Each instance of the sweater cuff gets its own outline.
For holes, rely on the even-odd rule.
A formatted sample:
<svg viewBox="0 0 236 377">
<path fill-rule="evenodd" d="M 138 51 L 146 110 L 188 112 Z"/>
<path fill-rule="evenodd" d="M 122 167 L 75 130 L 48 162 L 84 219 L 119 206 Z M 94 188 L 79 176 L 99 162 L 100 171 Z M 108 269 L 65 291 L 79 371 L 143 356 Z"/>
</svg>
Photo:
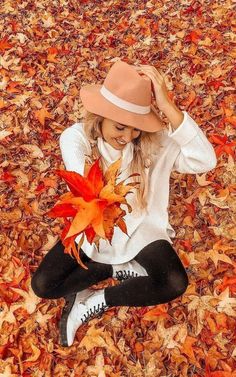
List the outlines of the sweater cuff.
<svg viewBox="0 0 236 377">
<path fill-rule="evenodd" d="M 171 126 L 169 123 L 169 127 L 168 136 L 174 140 L 175 140 L 175 142 L 181 146 L 186 144 L 189 142 L 197 135 L 199 127 L 197 124 L 186 111 L 183 111 L 184 117 L 183 121 L 182 122 L 178 127 L 178 128 L 173 131 Z"/>
</svg>

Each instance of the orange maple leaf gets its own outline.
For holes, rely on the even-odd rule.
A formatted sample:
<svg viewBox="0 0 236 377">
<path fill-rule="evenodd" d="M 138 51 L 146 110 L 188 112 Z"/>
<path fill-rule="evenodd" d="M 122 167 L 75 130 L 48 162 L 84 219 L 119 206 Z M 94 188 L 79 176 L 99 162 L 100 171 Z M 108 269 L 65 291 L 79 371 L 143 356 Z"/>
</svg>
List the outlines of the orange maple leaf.
<svg viewBox="0 0 236 377">
<path fill-rule="evenodd" d="M 58 49 L 55 47 L 50 47 L 48 50 L 47 61 L 55 63 L 57 63 L 60 61 L 56 59 L 56 55 L 58 54 Z"/>
<path fill-rule="evenodd" d="M 228 116 L 224 118 L 225 122 L 228 122 L 232 125 L 236 127 L 236 116 L 232 115 L 234 116 Z"/>
<path fill-rule="evenodd" d="M 115 226 L 118 226 L 128 237 L 126 225 L 123 218 L 127 212 L 119 207 L 122 204 L 127 205 L 129 213 L 133 210 L 127 202 L 125 196 L 140 182 L 134 182 L 124 185 L 125 179 L 118 184 L 116 182 L 121 163 L 121 159 L 111 164 L 104 175 L 99 165 L 100 157 L 93 163 L 85 177 L 73 171 L 56 170 L 55 172 L 66 181 L 70 191 L 62 195 L 56 204 L 47 214 L 49 217 L 63 217 L 65 222 L 65 227 L 61 235 L 62 242 L 65 247 L 65 252 L 76 258 L 78 262 L 83 268 L 87 269 L 80 259 L 78 252 L 84 240 L 85 235 L 90 245 L 93 241 L 99 249 L 99 238 L 108 239 L 110 243 L 113 236 Z M 83 234 L 76 250 L 75 239 L 79 234 Z M 131 174 L 128 178 L 135 176 L 140 174 Z M 67 217 L 71 217 L 72 221 L 68 221 Z"/>
<path fill-rule="evenodd" d="M 200 39 L 202 34 L 201 30 L 197 29 L 196 30 L 192 30 L 189 34 L 187 34 L 185 38 L 185 42 L 192 42 L 196 44 L 198 43 L 199 39 Z"/>
<path fill-rule="evenodd" d="M 20 93 L 21 91 L 20 89 L 16 88 L 17 86 L 21 85 L 21 82 L 19 81 L 9 81 L 8 85 L 6 89 L 8 93 Z"/>
<path fill-rule="evenodd" d="M 195 360 L 194 350 L 193 348 L 193 344 L 197 342 L 197 339 L 193 337 L 187 335 L 181 349 L 182 352 L 188 356 L 190 360 Z"/>
<path fill-rule="evenodd" d="M 167 308 L 166 304 L 160 304 L 162 305 L 155 306 L 155 308 L 148 311 L 143 315 L 142 319 L 146 321 L 158 321 L 160 316 L 161 317 L 168 318 L 169 316 L 169 314 L 167 312 Z"/>
<path fill-rule="evenodd" d="M 44 126 L 45 122 L 45 118 L 53 119 L 53 115 L 49 113 L 47 108 L 46 107 L 42 107 L 40 110 L 36 110 L 34 113 L 35 116 L 38 121 L 39 119 L 40 124 Z"/>
<path fill-rule="evenodd" d="M 223 279 L 222 283 L 217 286 L 217 290 L 221 292 L 225 290 L 228 286 L 231 293 L 236 293 L 236 275 L 233 276 L 224 276 Z"/>
<path fill-rule="evenodd" d="M 4 50 L 9 49 L 13 47 L 13 45 L 12 44 L 8 42 L 8 36 L 5 36 L 4 38 L 0 40 L 0 50 L 2 51 L 6 51 Z"/>
</svg>

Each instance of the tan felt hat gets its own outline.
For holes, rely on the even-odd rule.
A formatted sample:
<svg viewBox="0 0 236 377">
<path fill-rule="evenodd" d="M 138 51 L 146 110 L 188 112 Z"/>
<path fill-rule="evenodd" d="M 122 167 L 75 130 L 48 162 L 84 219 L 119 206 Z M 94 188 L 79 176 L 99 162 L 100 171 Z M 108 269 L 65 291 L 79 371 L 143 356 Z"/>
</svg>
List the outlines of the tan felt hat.
<svg viewBox="0 0 236 377">
<path fill-rule="evenodd" d="M 152 99 L 152 83 L 150 78 L 146 76 L 141 76 L 137 71 L 134 66 L 128 64 L 120 60 L 114 63 L 108 72 L 103 84 L 104 85 L 95 84 L 85 85 L 81 87 L 80 92 L 81 101 L 86 110 L 125 125 L 133 127 L 148 132 L 154 132 L 163 129 L 162 121 L 155 108 L 151 103 Z"/>
</svg>

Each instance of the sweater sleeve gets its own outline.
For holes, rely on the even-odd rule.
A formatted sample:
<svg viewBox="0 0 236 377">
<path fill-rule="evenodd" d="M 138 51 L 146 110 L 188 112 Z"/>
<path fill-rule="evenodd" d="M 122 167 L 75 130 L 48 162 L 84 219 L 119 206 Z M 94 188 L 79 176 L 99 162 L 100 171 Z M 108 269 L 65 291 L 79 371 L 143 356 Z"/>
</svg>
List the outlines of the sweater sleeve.
<svg viewBox="0 0 236 377">
<path fill-rule="evenodd" d="M 59 138 L 59 143 L 63 161 L 65 166 L 66 170 L 76 172 L 82 175 L 84 174 L 85 157 L 90 154 L 91 150 L 89 143 L 84 134 L 82 123 L 76 123 L 71 126 L 65 129 L 61 134 Z"/>
<path fill-rule="evenodd" d="M 168 137 L 175 141 L 178 144 L 180 149 L 176 159 L 172 168 L 172 172 L 174 170 L 181 173 L 193 173 L 193 174 L 206 172 L 215 168 L 217 163 L 217 160 L 214 148 L 198 125 L 186 111 L 183 111 L 184 117 L 182 122 L 179 127 L 172 132 L 171 126 L 169 126 Z"/>
</svg>

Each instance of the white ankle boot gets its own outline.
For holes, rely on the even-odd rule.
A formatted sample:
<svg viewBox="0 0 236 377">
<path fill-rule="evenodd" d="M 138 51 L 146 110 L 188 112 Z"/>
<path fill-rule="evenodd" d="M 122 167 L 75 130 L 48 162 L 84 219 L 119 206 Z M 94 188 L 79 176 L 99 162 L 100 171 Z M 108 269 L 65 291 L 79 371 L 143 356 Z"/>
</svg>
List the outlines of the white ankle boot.
<svg viewBox="0 0 236 377">
<path fill-rule="evenodd" d="M 114 264 L 112 265 L 113 269 L 113 275 L 112 277 L 121 281 L 134 277 L 141 276 L 148 276 L 148 274 L 145 268 L 140 265 L 136 260 L 132 259 L 132 260 L 123 264 Z"/>
<path fill-rule="evenodd" d="M 61 318 L 59 325 L 60 331 L 60 342 L 62 346 L 72 346 L 76 332 L 79 327 L 84 323 L 90 320 L 91 318 L 99 316 L 101 314 L 109 307 L 106 303 L 104 295 L 104 289 L 98 290 L 91 290 L 89 288 L 71 295 L 65 297 L 66 299 L 66 304 L 63 310 Z"/>
</svg>

